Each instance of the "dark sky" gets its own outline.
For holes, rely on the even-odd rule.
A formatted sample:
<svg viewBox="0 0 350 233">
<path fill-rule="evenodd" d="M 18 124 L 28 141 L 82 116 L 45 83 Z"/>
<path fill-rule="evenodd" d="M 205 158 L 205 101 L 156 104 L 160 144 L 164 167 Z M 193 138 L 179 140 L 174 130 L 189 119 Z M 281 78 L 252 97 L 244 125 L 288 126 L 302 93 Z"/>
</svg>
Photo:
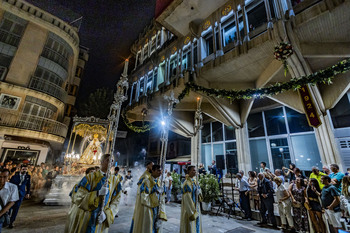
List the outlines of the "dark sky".
<svg viewBox="0 0 350 233">
<path fill-rule="evenodd" d="M 155 13 L 155 6 L 156 0 L 45 0 L 46 7 L 51 8 L 50 11 L 54 10 L 53 14 L 58 11 L 58 7 L 55 2 L 66 8 L 70 9 L 79 15 L 83 16 L 80 32 L 81 45 L 90 48 L 90 56 L 79 92 L 78 102 L 85 98 L 92 92 L 98 88 L 105 87 L 109 87 L 114 88 L 117 81 L 123 69 L 123 62 L 130 54 L 130 47 L 147 25 L 149 25 Z M 39 3 L 43 0 L 32 0 L 30 1 Z"/>
</svg>

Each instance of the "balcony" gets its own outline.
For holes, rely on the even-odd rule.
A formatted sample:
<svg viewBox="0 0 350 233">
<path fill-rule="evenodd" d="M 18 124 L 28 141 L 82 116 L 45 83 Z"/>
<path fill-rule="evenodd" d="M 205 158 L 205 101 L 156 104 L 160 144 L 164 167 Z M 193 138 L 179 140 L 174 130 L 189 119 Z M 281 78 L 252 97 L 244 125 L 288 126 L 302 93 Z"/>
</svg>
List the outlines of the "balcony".
<svg viewBox="0 0 350 233">
<path fill-rule="evenodd" d="M 3 126 L 35 131 L 54 135 L 59 136 L 65 138 L 67 133 L 68 127 L 60 122 L 50 119 L 33 115 L 25 114 L 16 112 L 6 111 L 0 111 L 0 126 Z"/>
<path fill-rule="evenodd" d="M 57 85 L 44 79 L 33 76 L 29 84 L 28 88 L 42 92 L 52 96 L 64 102 L 66 101 L 67 92 L 60 86 Z"/>
<path fill-rule="evenodd" d="M 2 29 L 0 29 L 0 41 L 6 44 L 11 45 L 15 47 L 18 47 L 21 37 L 17 35 L 10 33 Z"/>
<path fill-rule="evenodd" d="M 58 64 L 67 71 L 68 69 L 68 62 L 67 58 L 66 58 L 59 53 L 49 48 L 45 47 L 42 53 L 42 56 Z"/>
</svg>

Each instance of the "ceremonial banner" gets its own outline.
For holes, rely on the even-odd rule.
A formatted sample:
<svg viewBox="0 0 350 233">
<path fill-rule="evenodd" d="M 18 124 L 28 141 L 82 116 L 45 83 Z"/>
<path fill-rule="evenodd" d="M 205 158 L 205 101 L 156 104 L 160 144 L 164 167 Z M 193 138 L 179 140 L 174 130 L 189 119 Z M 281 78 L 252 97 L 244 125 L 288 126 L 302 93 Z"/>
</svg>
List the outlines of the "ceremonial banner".
<svg viewBox="0 0 350 233">
<path fill-rule="evenodd" d="M 309 89 L 307 85 L 304 85 L 298 90 L 300 95 L 305 112 L 309 125 L 315 128 L 319 127 L 322 124 L 320 119 L 318 115 L 313 101 L 312 96 Z"/>
</svg>

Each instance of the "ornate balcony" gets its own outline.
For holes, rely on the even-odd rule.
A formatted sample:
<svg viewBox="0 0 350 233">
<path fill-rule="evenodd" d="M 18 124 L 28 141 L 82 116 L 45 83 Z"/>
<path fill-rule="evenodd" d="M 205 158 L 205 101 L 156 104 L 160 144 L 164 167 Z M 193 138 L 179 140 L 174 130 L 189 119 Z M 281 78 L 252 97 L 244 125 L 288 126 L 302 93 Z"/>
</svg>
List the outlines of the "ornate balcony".
<svg viewBox="0 0 350 233">
<path fill-rule="evenodd" d="M 62 101 L 63 102 L 65 102 L 67 96 L 67 92 L 61 87 L 53 83 L 38 77 L 33 76 L 29 84 L 28 88 L 42 92 L 52 96 Z"/>
<path fill-rule="evenodd" d="M 0 111 L 0 126 L 3 126 L 35 131 L 54 135 L 59 136 L 65 138 L 67 133 L 68 127 L 60 122 L 50 119 L 33 115 L 25 114 L 16 112 L 6 111 Z"/>
</svg>

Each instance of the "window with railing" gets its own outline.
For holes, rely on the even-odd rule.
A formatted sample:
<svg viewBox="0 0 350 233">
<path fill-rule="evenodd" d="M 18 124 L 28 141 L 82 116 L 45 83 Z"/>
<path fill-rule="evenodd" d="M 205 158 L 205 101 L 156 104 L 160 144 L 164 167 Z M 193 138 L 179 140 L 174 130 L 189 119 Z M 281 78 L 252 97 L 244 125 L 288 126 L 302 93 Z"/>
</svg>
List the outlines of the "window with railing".
<svg viewBox="0 0 350 233">
<path fill-rule="evenodd" d="M 267 23 L 267 16 L 264 2 L 262 1 L 260 2 L 254 2 L 247 7 L 248 8 L 247 13 L 248 19 L 249 31 L 253 31 L 254 30 L 265 23 Z"/>
<path fill-rule="evenodd" d="M 140 80 L 140 83 L 139 96 L 142 96 L 144 93 L 144 79 L 143 76 Z"/>
<path fill-rule="evenodd" d="M 26 26 L 18 22 L 13 21 L 7 18 L 3 18 L 3 19 L 0 24 L 0 41 L 6 44 L 12 45 L 13 46 L 18 47 L 20 40 Z"/>
<path fill-rule="evenodd" d="M 213 52 L 214 45 L 213 42 L 213 37 L 212 33 L 210 33 L 204 37 L 205 43 L 204 43 L 206 54 L 206 56 L 208 56 L 212 54 Z"/>
<path fill-rule="evenodd" d="M 70 55 L 69 48 L 68 50 L 67 45 L 66 45 L 57 40 L 49 36 L 49 37 L 46 43 L 41 56 L 42 56 L 52 61 L 53 61 L 61 66 L 66 70 L 68 70 L 68 59 Z"/>
<path fill-rule="evenodd" d="M 1 66 L 0 67 L 0 81 L 3 81 L 5 78 L 7 71 L 7 67 Z"/>
<path fill-rule="evenodd" d="M 158 74 L 158 69 L 155 69 L 153 73 L 153 89 L 155 92 L 157 88 Z"/>
<path fill-rule="evenodd" d="M 152 86 L 153 76 L 153 72 L 151 73 L 149 73 L 147 82 L 146 87 L 146 93 L 148 93 L 152 92 Z"/>
<path fill-rule="evenodd" d="M 64 81 L 59 76 L 52 72 L 41 67 L 37 67 L 36 71 L 34 76 L 38 78 L 40 78 L 58 86 L 62 87 Z"/>
</svg>

